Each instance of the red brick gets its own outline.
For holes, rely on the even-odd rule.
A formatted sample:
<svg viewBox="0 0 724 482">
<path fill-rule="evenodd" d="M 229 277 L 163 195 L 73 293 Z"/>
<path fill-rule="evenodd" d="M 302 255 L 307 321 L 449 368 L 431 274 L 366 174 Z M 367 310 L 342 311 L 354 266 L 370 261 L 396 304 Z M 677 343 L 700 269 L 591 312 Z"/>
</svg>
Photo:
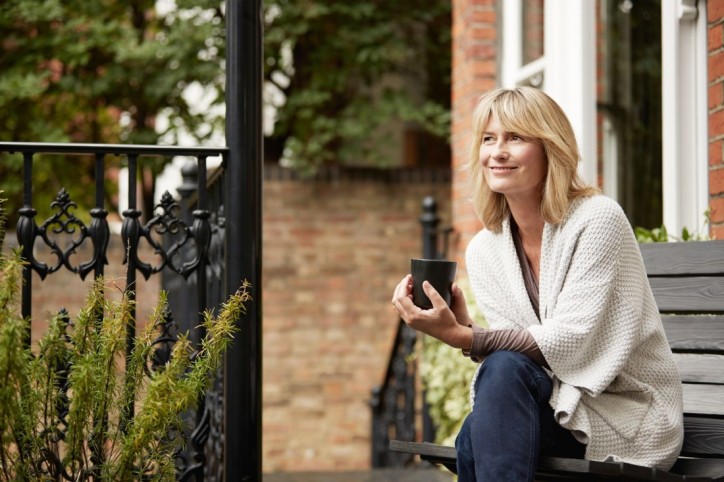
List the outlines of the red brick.
<svg viewBox="0 0 724 482">
<path fill-rule="evenodd" d="M 466 26 L 476 26 L 476 24 L 491 24 L 495 23 L 496 19 L 496 13 L 494 10 L 490 10 L 476 9 L 471 12 L 465 19 Z"/>
<path fill-rule="evenodd" d="M 724 239 L 724 224 L 722 225 L 717 225 L 711 226 L 710 233 L 710 237 L 713 239 L 720 240 Z"/>
<path fill-rule="evenodd" d="M 709 0 L 707 3 L 707 19 L 709 23 L 713 23 L 721 21 L 724 17 L 724 0 Z"/>
<path fill-rule="evenodd" d="M 720 110 L 715 112 L 714 112 L 709 115 L 709 130 L 708 135 L 710 139 L 716 137 L 724 135 L 724 110 Z"/>
<path fill-rule="evenodd" d="M 710 110 L 719 107 L 721 107 L 724 102 L 724 82 L 716 82 L 708 87 L 708 107 Z"/>
<path fill-rule="evenodd" d="M 724 141 L 720 140 L 715 141 L 710 141 L 708 148 L 708 163 L 710 167 L 724 166 L 723 155 Z"/>
<path fill-rule="evenodd" d="M 719 51 L 714 53 L 709 54 L 707 62 L 708 62 L 708 80 L 710 83 L 715 81 L 724 77 L 724 51 Z"/>
<path fill-rule="evenodd" d="M 707 43 L 708 51 L 710 52 L 721 48 L 724 42 L 724 29 L 721 24 L 709 28 L 707 35 Z"/>
<path fill-rule="evenodd" d="M 497 69 L 497 65 L 495 61 L 489 61 L 477 60 L 472 63 L 473 71 L 473 75 L 476 77 L 494 77 Z"/>
<path fill-rule="evenodd" d="M 717 195 L 724 194 L 724 168 L 717 169 L 713 169 L 709 171 L 709 189 L 710 195 Z"/>
<path fill-rule="evenodd" d="M 465 60 L 482 59 L 486 60 L 491 59 L 495 59 L 496 50 L 494 46 L 489 44 L 475 44 L 471 45 L 465 49 L 464 58 Z"/>
<path fill-rule="evenodd" d="M 472 38 L 477 39 L 496 39 L 496 30 L 492 28 L 478 27 L 470 30 Z"/>
<path fill-rule="evenodd" d="M 709 166 L 715 167 L 724 165 L 723 158 L 723 154 L 722 150 L 724 147 L 724 142 L 720 140 L 709 142 L 708 155 Z"/>
<path fill-rule="evenodd" d="M 717 224 L 724 223 L 724 197 L 719 197 L 710 199 L 710 222 L 713 224 Z"/>
</svg>

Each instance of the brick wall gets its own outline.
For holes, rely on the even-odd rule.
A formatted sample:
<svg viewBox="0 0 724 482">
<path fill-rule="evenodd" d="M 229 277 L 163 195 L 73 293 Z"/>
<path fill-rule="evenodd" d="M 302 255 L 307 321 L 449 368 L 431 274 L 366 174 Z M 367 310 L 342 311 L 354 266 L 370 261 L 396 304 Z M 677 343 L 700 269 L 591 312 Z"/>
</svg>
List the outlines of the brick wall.
<svg viewBox="0 0 724 482">
<path fill-rule="evenodd" d="M 452 217 L 456 235 L 452 241 L 452 254 L 461 264 L 461 271 L 464 271 L 463 260 L 465 247 L 470 239 L 481 227 L 471 205 L 466 173 L 464 168 L 467 163 L 469 150 L 471 117 L 476 102 L 480 95 L 496 86 L 497 70 L 496 60 L 497 44 L 496 24 L 497 14 L 495 0 L 453 0 L 453 17 L 452 40 L 453 44 L 452 67 L 452 164 L 453 168 L 452 197 Z"/>
<path fill-rule="evenodd" d="M 707 7 L 708 35 L 708 98 L 709 120 L 709 184 L 711 215 L 711 235 L 718 239 L 724 239 L 724 162 L 723 158 L 724 138 L 724 0 L 709 0 Z"/>
<path fill-rule="evenodd" d="M 369 400 L 372 388 L 382 382 L 398 320 L 390 305 L 393 288 L 409 270 L 409 258 L 421 254 L 419 218 L 423 196 L 434 195 L 439 202 L 442 225 L 449 223 L 449 174 L 447 181 L 434 183 L 419 179 L 406 182 L 382 179 L 297 181 L 284 180 L 268 181 L 264 184 L 263 353 L 263 472 L 367 469 L 370 464 L 370 415 Z"/>
</svg>

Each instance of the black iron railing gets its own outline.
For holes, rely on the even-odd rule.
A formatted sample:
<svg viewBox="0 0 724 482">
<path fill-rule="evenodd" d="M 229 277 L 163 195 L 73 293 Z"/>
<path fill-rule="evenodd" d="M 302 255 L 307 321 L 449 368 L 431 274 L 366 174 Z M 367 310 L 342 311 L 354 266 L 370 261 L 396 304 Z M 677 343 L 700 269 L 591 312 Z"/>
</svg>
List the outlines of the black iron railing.
<svg viewBox="0 0 724 482">
<path fill-rule="evenodd" d="M 124 210 L 121 234 L 124 250 L 124 260 L 110 260 L 127 264 L 125 295 L 135 302 L 138 273 L 146 279 L 161 273 L 172 280 L 174 276 L 191 282 L 180 285 L 169 298 L 173 300 L 193 300 L 192 312 L 184 308 L 168 310 L 155 345 L 151 366 L 156 367 L 166 364 L 179 328 L 190 333 L 195 346 L 199 348 L 205 333 L 197 327 L 203 319 L 202 310 L 217 307 L 229 291 L 225 285 L 223 197 L 224 162 L 214 177 L 214 183 L 207 187 L 207 157 L 227 158 L 228 148 L 193 148 L 122 145 L 13 143 L 0 143 L 0 152 L 22 155 L 24 164 L 23 181 L 23 206 L 19 210 L 17 237 L 25 261 L 21 307 L 22 316 L 32 320 L 32 306 L 33 270 L 42 280 L 64 268 L 76 274 L 83 279 L 92 272 L 95 277 L 102 276 L 107 263 L 110 233 L 105 206 L 105 175 L 107 158 L 118 155 L 126 160 L 128 172 L 128 209 Z M 90 210 L 91 222 L 87 225 L 75 215 L 76 204 L 65 189 L 61 189 L 51 206 L 55 213 L 41 221 L 35 219 L 37 212 L 33 202 L 33 167 L 39 154 L 93 155 L 95 162 L 95 207 Z M 195 412 L 188 416 L 190 429 L 185 435 L 185 448 L 177 454 L 179 480 L 204 480 L 204 473 L 213 474 L 222 472 L 217 466 L 223 459 L 223 428 L 217 425 L 223 418 L 223 404 L 218 393 L 222 384 L 218 383 Z M 136 181 L 139 164 L 144 158 L 184 156 L 194 159 L 196 175 L 193 204 L 180 203 L 168 192 L 163 194 L 153 213 L 146 213 L 146 221 L 142 223 L 142 213 L 136 206 Z M 127 324 L 127 357 L 133 351 L 135 340 L 135 323 Z M 144 243 L 154 251 L 156 262 L 145 261 L 138 252 Z M 93 247 L 90 259 L 76 261 L 77 253 L 87 242 Z M 35 253 L 48 249 L 54 259 L 48 262 L 39 261 Z M 134 407 L 130 406 L 121 412 L 133 417 Z M 131 303 L 131 316 L 136 320 L 136 305 Z M 209 434 L 214 434 L 218 440 L 210 440 Z M 25 342 L 30 344 L 30 331 Z M 222 480 L 209 476 L 207 480 Z"/>
<path fill-rule="evenodd" d="M 262 60 L 262 0 L 227 0 L 225 4 L 226 42 L 225 82 L 226 124 L 226 148 L 188 148 L 153 146 L 19 143 L 0 143 L 0 152 L 13 152 L 23 156 L 25 172 L 23 177 L 24 197 L 17 228 L 19 241 L 29 262 L 24 273 L 22 316 L 31 317 L 32 270 L 44 278 L 64 267 L 84 278 L 91 273 L 95 276 L 104 275 L 110 233 L 104 201 L 104 167 L 109 156 L 123 156 L 130 171 L 128 209 L 124 211 L 122 231 L 128 273 L 127 289 L 134 290 L 137 273 L 146 278 L 161 272 L 174 273 L 184 279 L 184 283 L 177 281 L 177 289 L 187 290 L 195 286 L 196 296 L 184 296 L 171 314 L 157 341 L 156 362 L 162 363 L 174 341 L 178 325 L 173 318 L 177 316 L 182 329 L 196 324 L 192 314 L 229 295 L 247 279 L 251 284 L 252 298 L 238 335 L 226 353 L 223 370 L 199 412 L 185 452 L 180 455 L 179 480 L 261 481 L 261 328 L 262 296 L 261 199 L 263 168 L 261 108 L 263 67 Z M 35 219 L 37 211 L 33 205 L 32 174 L 36 154 L 51 153 L 95 156 L 95 205 L 90 211 L 91 221 L 87 226 L 73 214 L 75 203 L 62 189 L 53 203 L 54 215 L 39 223 Z M 195 185 L 182 185 L 182 203 L 166 195 L 143 223 L 135 199 L 135 171 L 146 156 L 181 156 L 195 158 L 198 172 Z M 224 160 L 222 169 L 213 175 L 208 189 L 205 158 L 220 155 Z M 39 242 L 47 246 L 55 256 L 55 262 L 45 263 L 33 257 L 34 245 Z M 149 243 L 161 258 L 156 264 L 145 261 L 138 254 L 139 243 Z M 93 253 L 90 259 L 75 263 L 75 251 L 84 243 L 92 244 Z M 70 235 L 74 241 L 63 247 L 54 240 L 57 235 Z M 134 335 L 130 329 L 127 344 L 131 348 Z M 194 334 L 198 341 L 202 333 Z"/>
<path fill-rule="evenodd" d="M 372 453 L 371 458 L 373 467 L 401 467 L 409 465 L 414 461 L 414 455 L 388 451 L 390 439 L 406 441 L 416 441 L 418 431 L 417 424 L 417 407 L 421 408 L 422 434 L 422 441 L 434 442 L 435 436 L 434 426 L 430 418 L 424 393 L 418 398 L 416 364 L 413 355 L 418 334 L 401 320 L 398 326 L 394 344 L 391 351 L 383 385 L 373 388 L 371 401 L 372 415 Z M 452 229 L 439 227 L 440 219 L 437 213 L 437 203 L 433 198 L 428 196 L 422 202 L 423 213 L 420 218 L 422 233 L 422 257 L 426 259 L 445 259 L 448 251 L 448 239 Z"/>
</svg>

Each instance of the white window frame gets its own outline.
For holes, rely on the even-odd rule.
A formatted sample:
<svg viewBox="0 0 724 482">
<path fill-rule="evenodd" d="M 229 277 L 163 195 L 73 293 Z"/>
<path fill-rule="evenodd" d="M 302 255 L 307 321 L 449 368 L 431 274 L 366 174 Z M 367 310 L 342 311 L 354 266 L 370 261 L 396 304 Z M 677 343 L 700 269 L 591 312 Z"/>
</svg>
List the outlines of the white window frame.
<svg viewBox="0 0 724 482">
<path fill-rule="evenodd" d="M 707 67 L 707 43 L 706 0 L 663 0 L 662 5 L 662 121 L 663 157 L 662 161 L 663 193 L 663 221 L 670 234 L 678 237 L 685 226 L 692 233 L 706 234 L 704 214 L 709 204 L 708 186 Z"/>
<path fill-rule="evenodd" d="M 523 17 L 522 0 L 506 0 L 502 2 L 503 34 L 502 46 L 503 50 L 501 69 L 501 85 L 506 88 L 513 88 L 520 85 L 529 84 L 542 88 L 544 80 L 545 57 L 541 57 L 527 64 L 523 64 L 522 52 L 523 48 Z"/>
<path fill-rule="evenodd" d="M 680 235 L 684 227 L 695 233 L 705 234 L 704 215 L 709 206 L 708 187 L 707 89 L 706 0 L 662 0 L 662 174 L 663 220 L 669 232 L 675 236 Z M 570 118 L 581 150 L 581 172 L 586 182 L 597 183 L 595 33 L 595 1 L 545 0 L 545 56 L 527 65 L 522 65 L 522 0 L 505 0 L 501 3 L 503 22 L 501 68 L 501 86 L 512 87 L 529 82 L 534 76 L 543 76 L 542 88 L 558 102 Z M 617 198 L 617 167 L 604 159 L 603 182 L 607 194 Z"/>
<path fill-rule="evenodd" d="M 595 1 L 545 0 L 544 15 L 544 56 L 526 65 L 522 65 L 522 43 L 523 33 L 522 0 L 504 0 L 501 4 L 503 21 L 502 44 L 501 85 L 510 88 L 535 80 L 534 85 L 540 83 L 540 87 L 559 103 L 569 118 L 577 138 L 582 161 L 579 168 L 584 179 L 591 184 L 597 183 L 595 40 Z"/>
</svg>

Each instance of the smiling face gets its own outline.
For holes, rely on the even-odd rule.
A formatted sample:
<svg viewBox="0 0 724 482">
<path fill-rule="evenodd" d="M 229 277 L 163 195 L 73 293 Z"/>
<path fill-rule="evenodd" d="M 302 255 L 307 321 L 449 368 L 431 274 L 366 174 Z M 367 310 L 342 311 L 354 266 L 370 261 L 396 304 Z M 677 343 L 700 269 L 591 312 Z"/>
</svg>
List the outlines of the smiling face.
<svg viewBox="0 0 724 482">
<path fill-rule="evenodd" d="M 543 185 L 545 181 L 547 166 L 545 151 L 541 143 L 536 139 L 528 138 L 519 134 L 504 130 L 495 115 L 491 116 L 483 131 L 479 152 L 479 161 L 483 166 L 485 180 L 492 191 L 503 194 L 509 203 L 513 202 L 526 201 L 539 203 L 542 197 Z"/>
</svg>

